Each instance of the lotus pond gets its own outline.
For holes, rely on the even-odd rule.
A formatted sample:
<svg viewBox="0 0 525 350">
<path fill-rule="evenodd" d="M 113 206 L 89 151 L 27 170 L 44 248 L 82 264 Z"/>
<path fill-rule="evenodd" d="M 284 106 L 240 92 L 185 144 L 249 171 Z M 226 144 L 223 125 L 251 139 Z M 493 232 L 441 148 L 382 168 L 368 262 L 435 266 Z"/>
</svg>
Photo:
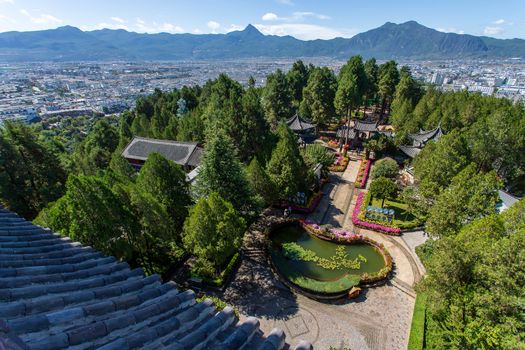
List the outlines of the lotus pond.
<svg viewBox="0 0 525 350">
<path fill-rule="evenodd" d="M 338 293 L 346 291 L 359 283 L 361 274 L 373 274 L 385 267 L 385 262 L 382 254 L 373 246 L 365 243 L 343 244 L 322 240 L 309 233 L 299 225 L 291 224 L 274 230 L 270 236 L 271 243 L 270 248 L 270 253 L 274 266 L 289 280 L 300 287 L 314 292 L 333 293 Z"/>
</svg>

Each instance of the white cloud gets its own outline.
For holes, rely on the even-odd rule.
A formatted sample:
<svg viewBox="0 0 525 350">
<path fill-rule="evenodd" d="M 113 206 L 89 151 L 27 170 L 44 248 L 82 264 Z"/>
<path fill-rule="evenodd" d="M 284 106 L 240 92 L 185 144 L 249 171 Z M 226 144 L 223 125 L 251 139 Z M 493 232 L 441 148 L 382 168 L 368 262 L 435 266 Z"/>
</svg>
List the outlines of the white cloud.
<svg viewBox="0 0 525 350">
<path fill-rule="evenodd" d="M 332 18 L 329 16 L 312 12 L 294 12 L 291 19 L 294 20 L 303 20 L 307 17 L 311 17 L 322 20 L 327 20 Z"/>
<path fill-rule="evenodd" d="M 7 16 L 0 14 L 0 20 L 3 21 L 8 22 L 14 24 L 12 23 L 16 23 L 16 20 L 13 19 Z"/>
<path fill-rule="evenodd" d="M 115 22 L 122 23 L 122 24 L 127 22 L 127 21 L 119 17 L 111 17 L 110 19 Z"/>
<path fill-rule="evenodd" d="M 465 32 L 464 30 L 460 30 L 454 27 L 447 27 L 445 28 L 437 28 L 438 31 L 446 33 L 452 33 L 461 34 L 465 34 Z"/>
<path fill-rule="evenodd" d="M 290 35 L 302 40 L 325 39 L 331 39 L 337 37 L 350 37 L 356 34 L 356 30 L 345 29 L 343 30 L 316 25 L 300 23 L 285 23 L 281 24 L 271 25 L 258 24 L 254 25 L 263 33 L 269 35 L 274 35 L 281 36 Z"/>
<path fill-rule="evenodd" d="M 294 22 L 298 22 L 304 21 L 308 18 L 312 18 L 322 20 L 327 20 L 332 18 L 329 16 L 308 11 L 301 12 L 293 12 L 290 16 L 286 17 L 281 17 L 274 13 L 270 12 L 267 13 L 262 16 L 262 20 L 267 21 L 275 21 Z"/>
<path fill-rule="evenodd" d="M 503 19 L 499 19 L 495 21 L 494 20 L 493 24 L 500 25 L 504 24 L 507 22 Z"/>
<path fill-rule="evenodd" d="M 139 32 L 150 33 L 157 33 L 161 32 L 174 33 L 180 33 L 184 32 L 184 28 L 178 25 L 170 23 L 158 23 L 154 21 L 150 23 L 138 17 L 136 20 L 135 26 Z"/>
<path fill-rule="evenodd" d="M 281 4 L 293 6 L 295 4 L 290 0 L 276 0 L 277 2 Z"/>
<path fill-rule="evenodd" d="M 215 21 L 210 21 L 207 23 L 207 27 L 213 31 L 214 32 L 215 32 L 221 27 L 220 23 L 219 23 Z"/>
<path fill-rule="evenodd" d="M 487 26 L 486 28 L 485 26 L 483 33 L 486 35 L 496 35 L 500 34 L 504 32 L 504 29 L 501 27 Z"/>
<path fill-rule="evenodd" d="M 200 28 L 195 28 L 193 31 L 194 34 L 201 34 L 203 33 L 202 30 L 198 29 Z"/>
<path fill-rule="evenodd" d="M 270 13 L 267 13 L 262 16 L 262 20 L 265 21 L 276 21 L 280 18 L 274 13 L 268 12 Z"/>
<path fill-rule="evenodd" d="M 20 13 L 23 15 L 29 18 L 32 23 L 39 25 L 46 25 L 57 24 L 62 23 L 62 20 L 54 16 L 47 14 L 41 14 L 37 16 L 35 16 L 31 15 L 27 10 L 21 8 Z"/>
<path fill-rule="evenodd" d="M 14 4 L 14 0 L 0 0 L 0 4 L 8 3 L 9 4 Z"/>
</svg>

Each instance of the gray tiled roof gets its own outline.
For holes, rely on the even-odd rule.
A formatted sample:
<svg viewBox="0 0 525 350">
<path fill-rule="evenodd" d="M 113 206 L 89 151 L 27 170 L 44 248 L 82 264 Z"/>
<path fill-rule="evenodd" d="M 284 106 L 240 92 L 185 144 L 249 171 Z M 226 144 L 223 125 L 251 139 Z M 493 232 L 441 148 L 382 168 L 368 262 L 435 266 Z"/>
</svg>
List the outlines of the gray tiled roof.
<svg viewBox="0 0 525 350">
<path fill-rule="evenodd" d="M 399 149 L 411 158 L 414 158 L 421 150 L 421 148 L 410 146 L 399 146 Z"/>
<path fill-rule="evenodd" d="M 296 113 L 295 115 L 286 121 L 286 123 L 291 130 L 296 131 L 306 131 L 315 128 L 315 125 L 308 122 L 304 120 Z"/>
<path fill-rule="evenodd" d="M 251 317 L 244 322 L 238 322 L 232 309 L 228 306 L 218 313 L 211 300 L 197 303 L 192 290 L 180 291 L 174 282 L 163 283 L 158 275 L 144 276 L 142 269 L 130 269 L 127 264 L 39 227 L 0 207 L 0 348 L 13 349 L 63 349 L 67 348 L 84 349 L 216 349 L 282 349 L 285 345 L 285 334 L 277 328 L 265 337 L 259 329 L 259 321 Z"/>
<path fill-rule="evenodd" d="M 348 138 L 350 139 L 354 139 L 356 135 L 354 128 L 352 127 L 349 128 L 348 126 L 344 125 L 345 126 L 341 126 L 337 131 L 336 136 L 338 138 L 345 138 L 346 136 L 347 131 L 348 133 Z"/>
<path fill-rule="evenodd" d="M 428 131 L 420 130 L 419 133 L 415 134 L 409 134 L 408 137 L 413 141 L 413 145 L 421 147 L 429 141 L 432 140 L 437 141 L 443 134 L 443 133 L 441 128 L 439 124 L 438 127 L 432 130 Z"/>
<path fill-rule="evenodd" d="M 366 122 L 358 120 L 356 120 L 354 126 L 355 130 L 363 132 L 376 132 L 379 130 L 377 129 L 378 123 L 374 122 Z"/>
<path fill-rule="evenodd" d="M 202 154 L 202 149 L 198 146 L 196 142 L 187 142 L 164 140 L 154 139 L 139 137 L 134 137 L 130 143 L 126 147 L 121 154 L 126 158 L 131 159 L 147 160 L 148 155 L 155 152 L 159 153 L 166 158 L 176 163 L 184 166 L 188 165 L 194 167 L 200 163 L 200 158 Z"/>
</svg>

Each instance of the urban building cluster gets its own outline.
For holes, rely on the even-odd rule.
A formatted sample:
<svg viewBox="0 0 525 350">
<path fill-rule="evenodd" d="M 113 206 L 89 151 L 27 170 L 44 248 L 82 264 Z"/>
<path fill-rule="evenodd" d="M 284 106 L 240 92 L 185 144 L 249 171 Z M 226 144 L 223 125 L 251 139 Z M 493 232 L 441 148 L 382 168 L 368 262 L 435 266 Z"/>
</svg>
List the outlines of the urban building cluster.
<svg viewBox="0 0 525 350">
<path fill-rule="evenodd" d="M 407 62 L 406 65 L 410 66 L 415 77 L 426 82 L 437 86 L 444 91 L 458 91 L 467 90 L 473 92 L 478 92 L 484 95 L 493 95 L 508 98 L 517 101 L 525 101 L 525 61 L 521 59 L 506 59 L 504 60 L 456 60 L 424 62 Z"/>
<path fill-rule="evenodd" d="M 133 106 L 137 96 L 151 94 L 156 88 L 166 91 L 186 85 L 204 84 L 208 80 L 224 73 L 246 85 L 250 76 L 254 77 L 257 85 L 264 85 L 266 75 L 278 69 L 288 70 L 293 65 L 293 60 L 249 60 L 225 61 L 180 62 L 142 62 L 128 63 L 122 62 L 74 63 L 0 64 L 0 121 L 7 119 L 19 119 L 29 122 L 37 121 L 51 117 L 64 116 L 73 117 L 83 115 L 118 113 Z M 525 61 L 516 59 L 488 60 L 413 61 L 400 63 L 410 67 L 414 76 L 423 81 L 433 84 L 446 91 L 468 90 L 487 95 L 494 95 L 515 100 L 525 100 Z M 326 58 L 304 59 L 304 62 L 327 66 L 337 72 L 345 62 Z"/>
</svg>

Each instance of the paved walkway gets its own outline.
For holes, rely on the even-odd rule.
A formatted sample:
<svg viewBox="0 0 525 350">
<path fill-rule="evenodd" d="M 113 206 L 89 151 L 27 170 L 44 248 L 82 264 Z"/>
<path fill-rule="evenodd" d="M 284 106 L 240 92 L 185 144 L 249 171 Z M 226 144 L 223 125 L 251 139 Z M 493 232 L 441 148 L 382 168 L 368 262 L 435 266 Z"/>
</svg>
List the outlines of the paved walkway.
<svg viewBox="0 0 525 350">
<path fill-rule="evenodd" d="M 257 316 L 261 321 L 261 330 L 267 332 L 276 327 L 283 328 L 292 347 L 300 340 L 310 341 L 316 349 L 327 349 L 331 346 L 341 347 L 346 346 L 354 350 L 396 349 L 404 350 L 407 346 L 415 297 L 412 285 L 424 274 L 424 270 L 415 256 L 413 248 L 425 239 L 421 232 L 410 233 L 403 237 L 392 237 L 371 231 L 354 228 L 351 222 L 351 213 L 359 190 L 354 188 L 353 183 L 359 167 L 359 161 L 351 161 L 344 174 L 331 174 L 329 183 L 324 188 L 325 193 L 315 213 L 311 214 L 309 218 L 318 222 L 348 229 L 366 235 L 384 244 L 394 259 L 394 277 L 385 285 L 379 287 L 366 289 L 357 299 L 326 303 L 314 301 L 292 292 L 277 280 L 269 268 L 267 260 L 262 248 L 252 243 L 263 237 L 262 227 L 252 231 L 245 242 L 246 254 L 234 279 L 222 296 L 229 303 L 236 306 L 244 316 Z"/>
</svg>

